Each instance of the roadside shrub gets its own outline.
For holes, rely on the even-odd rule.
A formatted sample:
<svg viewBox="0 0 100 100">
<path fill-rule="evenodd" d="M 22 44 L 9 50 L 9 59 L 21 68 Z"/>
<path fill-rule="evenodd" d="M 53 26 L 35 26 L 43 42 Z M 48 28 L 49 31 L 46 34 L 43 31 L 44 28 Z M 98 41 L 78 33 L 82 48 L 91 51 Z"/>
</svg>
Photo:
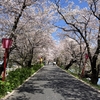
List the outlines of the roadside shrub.
<svg viewBox="0 0 100 100">
<path fill-rule="evenodd" d="M 8 76 L 7 76 L 5 81 L 0 81 L 0 98 L 5 95 L 8 93 L 6 92 L 11 92 L 12 90 L 16 88 L 20 85 L 29 77 L 35 72 L 43 66 L 44 65 L 37 64 L 35 66 L 34 64 L 31 68 L 25 67 L 27 68 L 19 68 L 14 71 L 10 71 L 8 74 Z"/>
</svg>

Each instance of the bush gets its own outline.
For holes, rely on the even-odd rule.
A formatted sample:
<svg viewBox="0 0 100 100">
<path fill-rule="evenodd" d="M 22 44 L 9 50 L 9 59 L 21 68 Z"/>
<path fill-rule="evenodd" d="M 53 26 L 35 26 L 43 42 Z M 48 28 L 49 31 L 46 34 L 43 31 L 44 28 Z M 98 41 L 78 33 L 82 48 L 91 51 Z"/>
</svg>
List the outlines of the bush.
<svg viewBox="0 0 100 100">
<path fill-rule="evenodd" d="M 12 90 L 16 88 L 20 85 L 29 77 L 35 72 L 43 66 L 44 65 L 37 64 L 35 65 L 34 65 L 30 68 L 26 67 L 28 68 L 19 68 L 14 71 L 9 72 L 8 76 L 7 76 L 5 81 L 0 81 L 0 98 L 5 95 L 8 93 L 6 92 L 11 92 Z"/>
</svg>

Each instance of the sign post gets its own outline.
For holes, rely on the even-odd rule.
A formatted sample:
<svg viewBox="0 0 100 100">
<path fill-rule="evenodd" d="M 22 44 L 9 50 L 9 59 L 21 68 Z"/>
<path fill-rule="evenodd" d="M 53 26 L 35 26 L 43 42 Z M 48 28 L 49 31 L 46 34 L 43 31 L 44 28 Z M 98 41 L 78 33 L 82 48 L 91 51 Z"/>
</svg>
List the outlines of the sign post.
<svg viewBox="0 0 100 100">
<path fill-rule="evenodd" d="M 8 53 L 8 51 L 10 47 L 12 44 L 12 39 L 10 38 L 3 38 L 2 41 L 2 45 L 4 49 L 5 47 L 4 60 L 4 69 L 3 76 L 2 80 L 5 81 L 6 68 L 7 64 L 6 61 Z"/>
</svg>

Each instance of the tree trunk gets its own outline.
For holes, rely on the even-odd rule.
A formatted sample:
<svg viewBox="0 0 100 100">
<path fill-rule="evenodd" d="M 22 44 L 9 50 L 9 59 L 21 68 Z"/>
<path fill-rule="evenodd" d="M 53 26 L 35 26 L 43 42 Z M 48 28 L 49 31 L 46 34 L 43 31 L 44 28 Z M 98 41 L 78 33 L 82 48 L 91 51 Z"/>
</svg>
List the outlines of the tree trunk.
<svg viewBox="0 0 100 100">
<path fill-rule="evenodd" d="M 25 62 L 24 68 L 25 67 L 30 67 L 31 65 L 32 60 L 31 59 L 26 61 Z"/>
<path fill-rule="evenodd" d="M 73 64 L 74 62 L 75 64 L 76 60 L 71 59 L 68 65 L 65 66 L 65 69 L 68 70 Z"/>
<path fill-rule="evenodd" d="M 98 71 L 97 70 L 95 60 L 92 64 L 91 62 L 92 71 L 91 80 L 92 84 L 97 84 L 98 80 Z"/>
<path fill-rule="evenodd" d="M 96 62 L 98 58 L 98 56 L 100 52 L 100 19 L 97 20 L 99 20 L 99 25 L 98 36 L 97 45 L 98 45 L 94 55 L 91 61 L 92 74 L 91 81 L 93 84 L 97 84 L 98 80 L 98 73 L 99 75 L 98 70 L 98 65 L 96 69 Z M 100 18 L 100 14 L 99 17 Z"/>
<path fill-rule="evenodd" d="M 31 65 L 33 57 L 33 50 L 29 56 L 28 54 L 28 58 L 25 62 L 25 67 L 31 67 Z"/>
</svg>

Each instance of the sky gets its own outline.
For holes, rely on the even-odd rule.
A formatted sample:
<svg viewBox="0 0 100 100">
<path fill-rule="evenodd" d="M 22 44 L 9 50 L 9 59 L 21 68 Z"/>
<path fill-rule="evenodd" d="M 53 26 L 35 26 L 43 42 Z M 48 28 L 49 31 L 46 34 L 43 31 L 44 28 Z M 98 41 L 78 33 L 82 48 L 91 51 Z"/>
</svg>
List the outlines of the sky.
<svg viewBox="0 0 100 100">
<path fill-rule="evenodd" d="M 75 3 L 74 4 L 79 6 L 81 9 L 87 7 L 89 5 L 85 2 L 81 2 L 80 4 L 79 0 L 69 0 L 71 3 L 71 1 Z M 57 34 L 58 33 L 62 32 L 61 31 L 59 28 L 57 31 L 52 34 L 52 37 L 57 41 L 59 41 L 59 38 Z M 57 22 L 56 25 L 64 26 L 65 22 L 61 20 L 62 21 Z M 61 0 L 61 4 L 64 8 L 67 4 L 65 2 L 65 0 Z"/>
<path fill-rule="evenodd" d="M 72 1 L 81 8 L 87 7 L 88 6 L 86 2 L 84 2 L 80 3 L 79 0 L 72 0 Z M 70 1 L 71 1 L 71 0 L 70 0 Z"/>
</svg>

